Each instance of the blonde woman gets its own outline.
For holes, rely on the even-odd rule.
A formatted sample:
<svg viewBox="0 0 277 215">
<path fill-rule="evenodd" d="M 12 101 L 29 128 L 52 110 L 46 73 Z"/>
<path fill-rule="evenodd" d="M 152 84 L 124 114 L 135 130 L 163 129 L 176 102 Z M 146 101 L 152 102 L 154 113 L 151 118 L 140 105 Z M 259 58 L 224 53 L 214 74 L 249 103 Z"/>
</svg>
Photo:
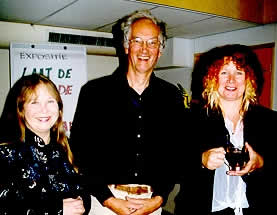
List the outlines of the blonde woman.
<svg viewBox="0 0 277 215">
<path fill-rule="evenodd" d="M 250 47 L 238 44 L 233 44 L 214 48 L 201 55 L 194 69 L 193 74 L 192 97 L 199 98 L 196 93 L 202 89 L 202 100 L 200 100 L 200 106 L 192 105 L 195 123 L 194 129 L 193 142 L 200 150 L 200 156 L 196 155 L 199 171 L 194 179 L 198 183 L 193 186 L 197 207 L 194 211 L 198 214 L 222 214 L 226 215 L 251 214 L 265 214 L 273 206 L 271 196 L 276 195 L 273 191 L 276 186 L 273 182 L 272 175 L 274 162 L 275 144 L 274 139 L 276 131 L 277 116 L 276 112 L 259 105 L 258 100 L 263 85 L 263 71 L 257 57 Z M 229 144 L 246 151 L 246 158 L 240 167 L 230 169 L 231 161 L 228 157 L 227 150 Z M 186 196 L 187 186 L 184 182 L 178 198 L 179 201 Z M 177 214 L 184 214 L 187 208 L 182 208 L 181 203 L 177 202 Z M 197 80 L 199 80 L 199 85 L 195 84 Z"/>
<path fill-rule="evenodd" d="M 90 198 L 82 189 L 79 183 L 78 169 L 73 164 L 73 156 L 69 147 L 68 141 L 63 129 L 62 117 L 63 113 L 63 104 L 58 91 L 54 83 L 42 75 L 34 74 L 28 76 L 24 76 L 15 83 L 8 94 L 4 110 L 1 117 L 0 154 L 1 177 L 0 178 L 0 214 L 49 214 L 80 215 L 89 211 Z"/>
</svg>

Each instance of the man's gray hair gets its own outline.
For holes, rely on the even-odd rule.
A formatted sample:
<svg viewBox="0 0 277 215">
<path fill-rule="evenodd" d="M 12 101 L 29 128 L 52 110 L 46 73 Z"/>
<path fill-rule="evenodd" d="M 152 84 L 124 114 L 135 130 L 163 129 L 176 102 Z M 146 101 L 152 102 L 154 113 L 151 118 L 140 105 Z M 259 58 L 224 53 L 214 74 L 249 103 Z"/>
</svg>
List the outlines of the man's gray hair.
<svg viewBox="0 0 277 215">
<path fill-rule="evenodd" d="M 129 48 L 129 41 L 132 28 L 133 27 L 131 27 L 134 22 L 140 19 L 145 19 L 145 18 L 150 20 L 159 27 L 160 31 L 160 33 L 158 37 L 160 44 L 160 51 L 162 51 L 165 46 L 167 37 L 166 34 L 166 23 L 158 19 L 154 16 L 153 16 L 149 10 L 139 10 L 141 11 L 136 11 L 128 15 L 123 18 L 123 22 L 121 24 L 121 30 L 123 31 L 124 37 L 124 44 L 123 42 L 124 48 Z"/>
</svg>

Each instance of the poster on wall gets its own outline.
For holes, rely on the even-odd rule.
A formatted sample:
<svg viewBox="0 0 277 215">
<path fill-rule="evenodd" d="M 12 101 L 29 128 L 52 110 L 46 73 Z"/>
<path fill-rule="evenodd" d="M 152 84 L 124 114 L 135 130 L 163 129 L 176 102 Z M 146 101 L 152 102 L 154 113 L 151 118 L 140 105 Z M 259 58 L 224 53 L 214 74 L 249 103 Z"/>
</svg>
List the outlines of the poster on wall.
<svg viewBox="0 0 277 215">
<path fill-rule="evenodd" d="M 36 73 L 45 75 L 55 83 L 59 91 L 63 101 L 64 107 L 64 113 L 63 117 L 64 123 L 64 127 L 68 137 L 70 133 L 70 130 L 76 107 L 81 86 L 87 81 L 87 63 L 86 48 L 79 46 L 72 46 L 57 44 L 45 44 L 23 43 L 11 43 L 10 46 L 11 79 L 11 86 L 22 76 Z"/>
</svg>

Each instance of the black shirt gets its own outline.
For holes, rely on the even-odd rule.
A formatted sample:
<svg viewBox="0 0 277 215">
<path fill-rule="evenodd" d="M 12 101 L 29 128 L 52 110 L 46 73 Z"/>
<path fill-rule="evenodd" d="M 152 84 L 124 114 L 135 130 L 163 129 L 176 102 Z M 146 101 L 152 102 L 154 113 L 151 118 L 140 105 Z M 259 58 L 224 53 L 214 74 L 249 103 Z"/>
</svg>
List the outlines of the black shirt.
<svg viewBox="0 0 277 215">
<path fill-rule="evenodd" d="M 149 85 L 140 96 L 133 89 L 129 87 L 126 75 L 121 71 L 116 71 L 111 75 L 90 81 L 82 87 L 80 94 L 72 126 L 70 140 L 72 150 L 76 160 L 87 180 L 84 183 L 88 185 L 93 195 L 101 202 L 112 196 L 107 187 L 108 184 L 147 184 L 152 186 L 154 192 L 153 195 L 161 195 L 166 202 L 167 196 L 172 189 L 175 183 L 175 178 L 174 165 L 176 165 L 176 157 L 177 147 L 184 143 L 180 138 L 183 132 L 181 124 L 183 123 L 184 105 L 182 96 L 177 87 L 159 78 L 152 74 Z"/>
</svg>

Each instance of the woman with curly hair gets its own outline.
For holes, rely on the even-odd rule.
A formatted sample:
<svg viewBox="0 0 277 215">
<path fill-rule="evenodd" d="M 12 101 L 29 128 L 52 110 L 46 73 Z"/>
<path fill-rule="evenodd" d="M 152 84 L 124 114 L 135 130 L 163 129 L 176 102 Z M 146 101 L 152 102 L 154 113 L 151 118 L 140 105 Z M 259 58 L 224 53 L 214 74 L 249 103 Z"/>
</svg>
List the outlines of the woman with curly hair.
<svg viewBox="0 0 277 215">
<path fill-rule="evenodd" d="M 275 146 L 272 141 L 276 132 L 273 125 L 277 124 L 277 115 L 275 111 L 259 105 L 258 99 L 262 89 L 263 79 L 263 72 L 259 61 L 255 53 L 248 46 L 237 44 L 232 44 L 214 48 L 201 55 L 194 68 L 192 83 L 192 98 L 199 100 L 199 105 L 192 105 L 192 111 L 194 119 L 193 134 L 193 144 L 198 147 L 198 176 L 201 181 L 193 186 L 196 205 L 195 211 L 199 210 L 199 214 L 236 214 L 264 214 L 266 210 L 272 206 L 271 198 L 275 193 L 269 194 L 275 186 L 272 178 L 274 150 Z M 229 146 L 239 148 L 245 155 L 240 167 L 236 161 L 236 168 L 231 168 L 231 161 L 228 157 Z M 186 194 L 186 182 L 181 185 L 180 193 L 176 200 L 176 214 L 184 214 L 180 202 Z"/>
</svg>

